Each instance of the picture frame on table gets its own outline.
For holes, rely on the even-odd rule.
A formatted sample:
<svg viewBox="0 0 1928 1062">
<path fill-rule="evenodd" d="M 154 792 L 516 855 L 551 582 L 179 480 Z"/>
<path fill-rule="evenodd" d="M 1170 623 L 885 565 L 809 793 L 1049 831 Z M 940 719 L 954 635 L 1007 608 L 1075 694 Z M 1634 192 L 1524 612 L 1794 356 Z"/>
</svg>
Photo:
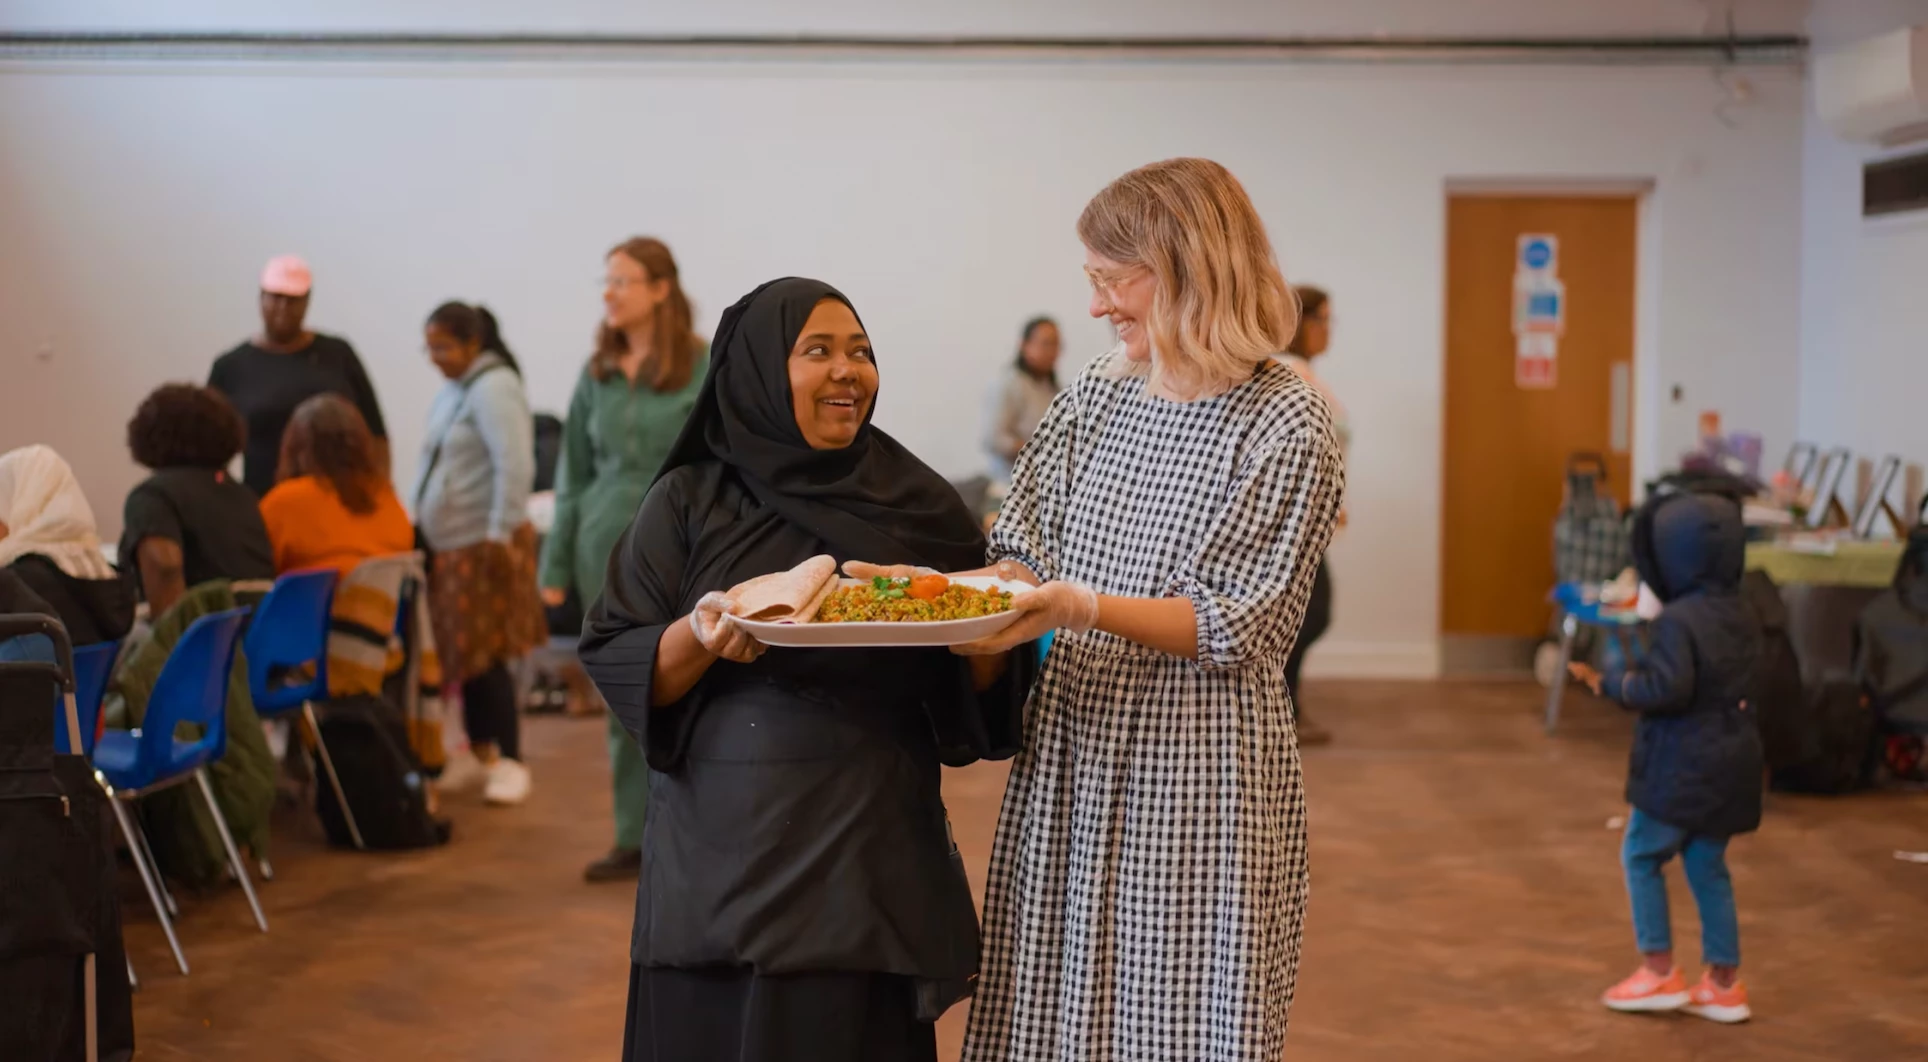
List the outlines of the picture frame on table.
<svg viewBox="0 0 1928 1062">
<path fill-rule="evenodd" d="M 1828 452 L 1820 462 L 1812 499 L 1803 517 L 1802 526 L 1811 532 L 1832 526 L 1846 525 L 1851 522 L 1850 515 L 1838 496 L 1842 480 L 1852 460 L 1851 452 L 1845 447 L 1839 447 Z"/>
</svg>

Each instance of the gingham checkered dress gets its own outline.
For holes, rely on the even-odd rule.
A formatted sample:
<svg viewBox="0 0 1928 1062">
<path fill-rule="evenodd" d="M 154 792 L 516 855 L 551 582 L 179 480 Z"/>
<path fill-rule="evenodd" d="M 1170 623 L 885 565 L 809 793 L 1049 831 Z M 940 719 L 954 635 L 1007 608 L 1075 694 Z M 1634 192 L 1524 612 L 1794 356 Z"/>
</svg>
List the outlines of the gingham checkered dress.
<svg viewBox="0 0 1928 1062">
<path fill-rule="evenodd" d="M 1277 1062 L 1283 1049 L 1307 892 L 1306 825 L 1299 758 L 1282 674 L 1344 491 L 1342 464 L 1324 401 L 1290 369 L 1267 362 L 1250 381 L 1215 399 L 1186 404 L 1148 398 L 1141 378 L 1108 378 L 1100 361 L 1057 399 L 1015 469 L 1013 487 L 990 539 L 992 560 L 1016 558 L 1045 578 L 1078 581 L 1110 596 L 1189 597 L 1198 609 L 1200 660 L 1190 662 L 1104 634 L 1059 635 L 1027 709 L 1026 744 L 1011 771 L 990 867 L 984 919 L 983 971 L 969 1020 L 965 1062 Z"/>
</svg>

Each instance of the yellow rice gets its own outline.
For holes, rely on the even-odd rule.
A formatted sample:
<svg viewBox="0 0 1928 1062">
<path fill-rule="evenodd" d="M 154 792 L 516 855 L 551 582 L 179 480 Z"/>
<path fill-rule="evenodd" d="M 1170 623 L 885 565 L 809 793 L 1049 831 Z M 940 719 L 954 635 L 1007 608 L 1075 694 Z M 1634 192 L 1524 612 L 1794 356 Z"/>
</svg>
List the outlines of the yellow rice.
<svg viewBox="0 0 1928 1062">
<path fill-rule="evenodd" d="M 876 589 L 869 585 L 842 587 L 834 591 L 824 602 L 816 617 L 816 622 L 934 622 L 976 618 L 1008 611 L 1011 595 L 1003 592 L 985 591 L 954 584 L 933 600 L 919 600 L 908 596 L 879 598 Z"/>
</svg>

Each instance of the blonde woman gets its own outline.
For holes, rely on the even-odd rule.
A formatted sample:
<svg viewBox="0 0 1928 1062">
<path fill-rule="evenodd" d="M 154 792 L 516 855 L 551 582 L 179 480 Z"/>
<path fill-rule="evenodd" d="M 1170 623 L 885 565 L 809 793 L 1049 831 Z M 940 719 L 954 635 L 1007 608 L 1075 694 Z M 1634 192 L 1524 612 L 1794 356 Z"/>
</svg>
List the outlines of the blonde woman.
<svg viewBox="0 0 1928 1062">
<path fill-rule="evenodd" d="M 1011 773 L 986 887 L 983 969 L 963 1056 L 973 1062 L 1049 1060 L 1277 1062 L 1285 1039 L 1307 889 L 1306 824 L 1300 767 L 1284 671 L 1342 496 L 1342 464 L 1325 401 L 1276 357 L 1291 340 L 1297 315 L 1259 218 L 1240 184 L 1216 162 L 1177 158 L 1128 173 L 1096 195 L 1078 221 L 1093 293 L 1090 312 L 1115 324 L 1121 342 L 1059 397 L 1015 467 L 1013 486 L 989 541 L 992 563 L 1042 584 L 1012 602 L 1025 616 L 1000 636 L 959 651 L 990 653 L 1060 630 L 1028 707 L 1025 744 Z"/>
</svg>

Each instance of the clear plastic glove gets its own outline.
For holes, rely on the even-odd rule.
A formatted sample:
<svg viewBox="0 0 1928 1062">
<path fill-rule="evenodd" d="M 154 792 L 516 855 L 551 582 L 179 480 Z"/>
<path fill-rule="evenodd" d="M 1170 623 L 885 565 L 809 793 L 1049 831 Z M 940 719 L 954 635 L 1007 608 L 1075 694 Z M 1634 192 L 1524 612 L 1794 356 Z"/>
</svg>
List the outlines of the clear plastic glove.
<svg viewBox="0 0 1928 1062">
<path fill-rule="evenodd" d="M 994 577 L 1006 583 L 1021 584 L 1025 586 L 1036 587 L 1042 584 L 1043 580 L 1033 572 L 1024 563 L 1007 559 L 985 568 L 962 572 L 946 573 L 952 580 L 970 577 Z"/>
<path fill-rule="evenodd" d="M 722 659 L 738 663 L 751 663 L 768 650 L 734 622 L 732 612 L 737 603 L 722 592 L 711 592 L 700 599 L 690 615 L 689 620 L 694 635 L 705 650 Z"/>
<path fill-rule="evenodd" d="M 1020 614 L 1020 618 L 993 636 L 953 648 L 955 654 L 970 656 L 995 655 L 1038 639 L 1048 632 L 1062 629 L 1078 633 L 1088 632 L 1097 624 L 1099 609 L 1098 596 L 1091 588 L 1077 583 L 1055 581 L 1015 595 L 1011 602 L 1011 610 Z"/>
<path fill-rule="evenodd" d="M 1009 583 L 1020 583 L 1034 587 L 1042 586 L 1043 580 L 1024 564 L 1017 561 L 1007 559 L 999 562 L 995 567 L 995 575 L 1000 580 Z"/>
<path fill-rule="evenodd" d="M 880 577 L 891 579 L 908 579 L 923 575 L 939 574 L 933 569 L 911 565 L 878 565 L 860 561 L 847 561 L 842 568 L 844 574 L 852 579 L 869 580 Z"/>
</svg>

